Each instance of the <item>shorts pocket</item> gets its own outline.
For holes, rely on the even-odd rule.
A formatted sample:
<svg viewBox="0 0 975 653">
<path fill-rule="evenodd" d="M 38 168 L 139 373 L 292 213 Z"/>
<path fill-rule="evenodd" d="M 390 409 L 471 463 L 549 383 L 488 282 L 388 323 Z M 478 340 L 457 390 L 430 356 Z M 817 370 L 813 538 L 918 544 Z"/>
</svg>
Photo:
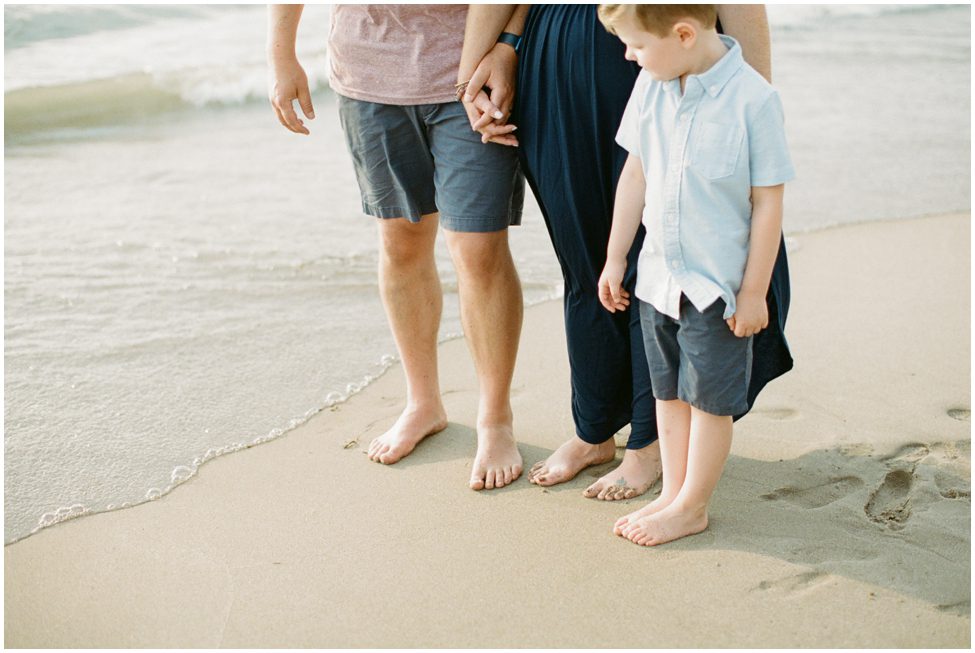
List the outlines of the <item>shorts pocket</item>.
<svg viewBox="0 0 975 653">
<path fill-rule="evenodd" d="M 697 126 L 694 142 L 694 153 L 691 167 L 707 179 L 713 180 L 730 176 L 735 172 L 745 131 L 739 126 L 704 121 Z"/>
</svg>

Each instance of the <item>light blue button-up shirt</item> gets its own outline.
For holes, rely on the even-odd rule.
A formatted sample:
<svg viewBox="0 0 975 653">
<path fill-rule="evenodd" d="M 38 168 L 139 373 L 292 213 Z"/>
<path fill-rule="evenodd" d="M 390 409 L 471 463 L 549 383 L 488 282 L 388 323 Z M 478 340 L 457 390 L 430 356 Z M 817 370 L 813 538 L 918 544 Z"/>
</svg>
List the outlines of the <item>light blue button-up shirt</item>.
<svg viewBox="0 0 975 653">
<path fill-rule="evenodd" d="M 641 71 L 628 102 L 616 139 L 623 148 L 641 160 L 646 182 L 645 206 L 642 217 L 647 233 L 638 263 L 636 296 L 665 314 L 678 319 L 681 292 L 701 312 L 720 297 L 726 303 L 725 320 L 733 315 L 748 256 L 751 215 L 751 187 L 779 185 L 795 177 L 785 138 L 783 109 L 777 93 L 760 74 L 744 62 L 738 42 L 722 34 L 721 39 L 729 49 L 705 74 L 687 76 L 682 96 L 679 79 L 655 82 L 646 71 Z"/>
</svg>

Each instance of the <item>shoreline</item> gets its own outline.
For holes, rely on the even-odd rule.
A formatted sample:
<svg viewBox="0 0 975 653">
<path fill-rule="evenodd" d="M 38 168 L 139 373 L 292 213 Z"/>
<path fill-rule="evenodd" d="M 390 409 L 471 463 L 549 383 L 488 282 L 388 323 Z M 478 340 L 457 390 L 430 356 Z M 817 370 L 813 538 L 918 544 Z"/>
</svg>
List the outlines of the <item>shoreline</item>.
<svg viewBox="0 0 975 653">
<path fill-rule="evenodd" d="M 802 233 L 801 247 L 790 254 L 794 295 L 787 330 L 797 368 L 768 387 L 741 426 L 717 494 L 708 532 L 655 549 L 644 550 L 609 534 L 614 518 L 646 502 L 654 493 L 615 505 L 583 500 L 579 494 L 597 468 L 544 492 L 522 479 L 502 490 L 474 493 L 464 483 L 473 453 L 476 382 L 461 338 L 440 343 L 442 380 L 451 426 L 394 467 L 377 466 L 358 454 L 401 407 L 401 368 L 396 364 L 343 403 L 325 409 L 255 453 L 216 457 L 164 499 L 62 522 L 6 545 L 6 637 L 10 646 L 276 646 L 689 646 L 811 646 L 968 646 L 970 627 L 970 460 L 969 275 L 958 275 L 959 256 L 970 267 L 970 215 L 959 213 L 848 224 Z M 512 393 L 518 438 L 527 469 L 572 433 L 560 303 L 551 299 L 528 308 Z M 905 314 L 937 326 L 937 337 L 910 337 Z M 601 610 L 582 596 L 603 596 L 607 589 L 619 594 Z M 681 605 L 702 598 L 713 606 L 700 615 Z M 912 507 L 900 523 L 883 517 L 907 502 Z M 876 239 L 890 237 L 888 253 L 872 246 Z M 926 267 L 920 275 L 904 269 L 920 259 Z M 41 620 L 54 618 L 56 627 L 41 631 Z"/>
<path fill-rule="evenodd" d="M 353 392 L 330 391 L 327 396 L 340 395 L 334 400 L 308 410 L 304 415 L 292 417 L 287 425 L 275 427 L 263 435 L 258 435 L 248 442 L 239 442 L 222 445 L 215 445 L 196 457 L 202 459 L 202 463 L 195 466 L 193 461 L 175 466 L 171 473 L 182 476 L 163 489 L 147 487 L 144 498 L 135 502 L 125 502 L 102 509 L 92 509 L 78 503 L 67 506 L 63 506 L 40 516 L 38 525 L 30 531 L 3 543 L 5 547 L 25 540 L 43 531 L 72 520 L 131 508 L 163 498 L 196 476 L 205 465 L 219 458 L 274 441 L 288 435 L 312 419 L 336 406 L 344 404 L 379 380 L 400 363 L 397 355 L 387 353 L 380 355 L 374 366 L 381 366 L 381 370 L 374 374 L 366 374 L 348 383 L 347 387 L 355 387 Z M 934 219 L 959 214 L 963 212 L 933 213 L 924 215 L 840 223 L 785 233 L 787 251 L 790 258 L 802 248 L 801 238 L 823 232 L 873 224 L 883 225 L 907 221 Z M 561 288 L 556 283 L 555 296 L 524 303 L 525 311 L 537 306 L 562 300 Z M 455 340 L 463 340 L 464 334 L 451 332 L 438 341 L 438 347 Z M 42 525 L 49 515 L 50 522 Z M 188 476 L 180 470 L 188 470 Z"/>
</svg>

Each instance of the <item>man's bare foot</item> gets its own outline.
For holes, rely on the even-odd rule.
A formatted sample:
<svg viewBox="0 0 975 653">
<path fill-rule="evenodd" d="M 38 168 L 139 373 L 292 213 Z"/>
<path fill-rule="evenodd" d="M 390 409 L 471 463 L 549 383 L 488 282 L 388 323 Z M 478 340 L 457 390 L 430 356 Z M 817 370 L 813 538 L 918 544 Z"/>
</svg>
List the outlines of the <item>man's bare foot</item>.
<svg viewBox="0 0 975 653">
<path fill-rule="evenodd" d="M 372 440 L 367 453 L 370 460 L 386 464 L 393 464 L 412 452 L 418 443 L 426 437 L 444 430 L 448 424 L 445 412 L 441 405 L 438 409 L 426 410 L 414 408 L 407 408 L 388 431 Z"/>
<path fill-rule="evenodd" d="M 578 437 L 574 437 L 562 445 L 544 461 L 540 461 L 534 465 L 529 472 L 529 482 L 543 486 L 549 486 L 568 481 L 575 477 L 582 470 L 590 466 L 601 464 L 611 461 L 615 458 L 615 441 L 611 438 L 602 444 L 592 445 L 585 442 Z"/>
<path fill-rule="evenodd" d="M 520 476 L 523 470 L 522 458 L 510 425 L 481 425 L 477 427 L 478 445 L 469 484 L 472 489 L 476 490 L 500 488 L 510 484 Z"/>
<path fill-rule="evenodd" d="M 628 499 L 644 494 L 654 485 L 661 475 L 661 464 L 658 441 L 640 449 L 626 450 L 621 465 L 588 487 L 583 493 L 584 497 L 610 501 Z"/>
<path fill-rule="evenodd" d="M 645 546 L 655 546 L 704 531 L 708 525 L 708 517 L 706 508 L 692 509 L 685 508 L 676 503 L 671 503 L 669 506 L 653 514 L 645 516 L 631 523 L 623 529 L 623 535 L 632 542 Z"/>
<path fill-rule="evenodd" d="M 661 495 L 643 507 L 619 518 L 614 525 L 613 532 L 617 535 L 624 536 L 624 529 L 629 525 L 643 518 L 656 513 L 669 506 L 673 502 L 674 496 L 666 497 Z"/>
</svg>

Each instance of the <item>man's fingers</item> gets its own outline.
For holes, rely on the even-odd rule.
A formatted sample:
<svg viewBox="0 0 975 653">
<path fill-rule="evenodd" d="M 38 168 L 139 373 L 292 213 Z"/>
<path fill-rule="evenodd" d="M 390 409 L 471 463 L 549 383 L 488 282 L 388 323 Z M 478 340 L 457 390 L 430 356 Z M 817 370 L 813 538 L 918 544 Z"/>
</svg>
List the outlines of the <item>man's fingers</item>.
<svg viewBox="0 0 975 653">
<path fill-rule="evenodd" d="M 482 90 L 473 97 L 473 103 L 477 109 L 490 116 L 490 119 L 499 119 L 503 117 L 503 115 L 500 110 L 490 99 L 487 94 Z"/>
<path fill-rule="evenodd" d="M 313 105 L 308 87 L 305 85 L 298 89 L 298 100 L 302 111 L 307 118 L 314 119 L 315 115 Z"/>
<path fill-rule="evenodd" d="M 479 65 L 472 75 L 465 90 L 465 100 L 470 101 L 481 93 L 489 77 L 489 72 L 487 67 Z"/>
<path fill-rule="evenodd" d="M 736 326 L 736 320 L 734 316 L 732 316 L 726 320 L 726 322 L 732 332 L 735 332 Z"/>
<path fill-rule="evenodd" d="M 295 112 L 292 104 L 293 100 L 289 100 L 284 102 L 279 102 L 279 107 L 287 127 L 297 133 L 309 134 L 309 133 Z"/>
<path fill-rule="evenodd" d="M 513 147 L 517 147 L 520 145 L 514 136 L 500 135 L 501 136 L 482 137 L 482 143 L 495 143 L 501 145 Z"/>
</svg>

